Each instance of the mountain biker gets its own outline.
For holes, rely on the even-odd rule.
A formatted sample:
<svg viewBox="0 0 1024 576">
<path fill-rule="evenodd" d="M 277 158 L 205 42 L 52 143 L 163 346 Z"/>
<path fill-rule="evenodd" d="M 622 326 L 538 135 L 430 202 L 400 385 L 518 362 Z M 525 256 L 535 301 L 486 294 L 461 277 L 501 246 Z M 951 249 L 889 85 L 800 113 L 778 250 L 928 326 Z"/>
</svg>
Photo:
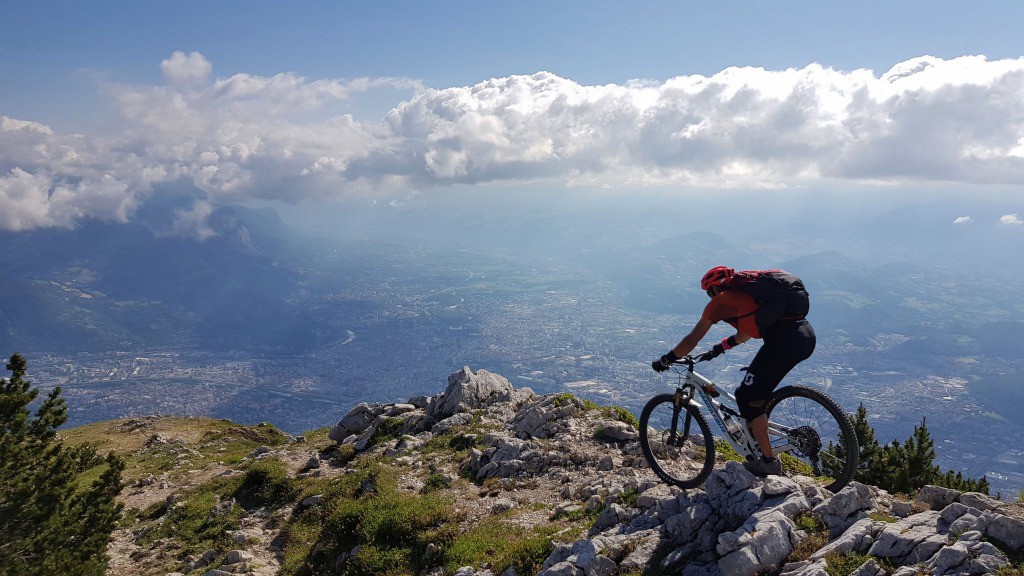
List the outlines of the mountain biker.
<svg viewBox="0 0 1024 576">
<path fill-rule="evenodd" d="M 736 273 L 732 268 L 717 266 L 708 271 L 701 279 L 701 287 L 711 298 L 694 328 L 671 350 L 652 363 L 652 368 L 659 373 L 665 371 L 676 361 L 690 353 L 716 322 L 724 321 L 736 328 L 736 333 L 724 339 L 697 359 L 709 360 L 752 338 L 762 339 L 763 343 L 750 364 L 742 370 L 747 372 L 735 394 L 741 416 L 746 419 L 759 447 L 762 457 L 743 465 L 757 476 L 778 475 L 782 473 L 781 463 L 776 459 L 770 444 L 767 418 L 764 407 L 771 394 L 790 370 L 813 353 L 816 342 L 814 330 L 806 319 L 807 307 L 807 294 L 799 278 L 780 270 Z M 803 303 L 775 305 L 779 298 L 759 304 L 744 286 L 734 281 L 743 274 L 772 276 L 785 279 L 791 296 Z M 758 314 L 759 309 L 777 308 L 778 313 L 766 320 Z M 783 312 L 784 305 L 789 313 Z"/>
</svg>

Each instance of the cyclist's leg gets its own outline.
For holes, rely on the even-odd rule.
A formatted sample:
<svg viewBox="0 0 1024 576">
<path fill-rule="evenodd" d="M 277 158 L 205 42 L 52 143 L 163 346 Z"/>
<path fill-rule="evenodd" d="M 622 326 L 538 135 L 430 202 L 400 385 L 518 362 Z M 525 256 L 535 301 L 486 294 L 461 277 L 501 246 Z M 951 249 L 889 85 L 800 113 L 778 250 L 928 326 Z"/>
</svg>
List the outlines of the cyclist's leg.
<svg viewBox="0 0 1024 576">
<path fill-rule="evenodd" d="M 767 458 L 775 457 L 770 445 L 767 419 L 764 408 L 769 397 L 785 376 L 799 363 L 811 355 L 815 346 L 816 340 L 813 329 L 805 320 L 798 322 L 783 322 L 772 327 L 765 336 L 764 343 L 749 366 L 745 369 L 747 374 L 735 394 L 741 415 L 747 420 L 762 453 Z"/>
</svg>

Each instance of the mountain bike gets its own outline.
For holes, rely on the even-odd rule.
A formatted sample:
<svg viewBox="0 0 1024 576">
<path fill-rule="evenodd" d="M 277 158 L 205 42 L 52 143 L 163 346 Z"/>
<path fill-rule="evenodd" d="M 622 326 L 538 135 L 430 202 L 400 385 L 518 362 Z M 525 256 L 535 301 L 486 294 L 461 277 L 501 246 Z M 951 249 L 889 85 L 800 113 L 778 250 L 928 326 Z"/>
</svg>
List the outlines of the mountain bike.
<svg viewBox="0 0 1024 576">
<path fill-rule="evenodd" d="M 702 360 L 688 356 L 677 361 L 673 370 L 677 375 L 676 392 L 656 395 L 643 408 L 640 418 L 640 442 L 645 457 L 654 472 L 665 482 L 683 488 L 692 488 L 702 485 L 714 468 L 716 443 L 701 409 L 707 409 L 723 438 L 739 456 L 749 461 L 761 455 L 756 440 L 736 408 L 736 397 L 727 391 L 719 391 L 715 384 L 694 370 L 694 365 Z M 853 478 L 857 467 L 859 448 L 850 418 L 833 399 L 818 390 L 798 385 L 790 385 L 775 390 L 766 404 L 772 450 L 782 461 L 785 471 L 828 479 L 827 489 L 836 493 Z"/>
</svg>

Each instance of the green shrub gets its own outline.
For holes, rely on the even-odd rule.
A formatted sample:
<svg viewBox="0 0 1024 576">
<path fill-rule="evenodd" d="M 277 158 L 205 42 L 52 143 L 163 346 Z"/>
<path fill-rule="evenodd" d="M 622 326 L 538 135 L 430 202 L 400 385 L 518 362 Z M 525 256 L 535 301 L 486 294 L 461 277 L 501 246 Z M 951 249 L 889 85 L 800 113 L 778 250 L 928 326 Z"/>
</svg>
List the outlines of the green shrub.
<svg viewBox="0 0 1024 576">
<path fill-rule="evenodd" d="M 823 523 L 820 518 L 813 514 L 809 513 L 801 513 L 794 518 L 794 523 L 798 529 L 803 530 L 808 533 L 817 533 L 825 531 L 826 527 Z"/>
<path fill-rule="evenodd" d="M 631 489 L 626 491 L 621 494 L 620 499 L 623 505 L 631 507 L 636 507 L 638 498 L 640 493 L 635 489 Z"/>
<path fill-rule="evenodd" d="M 240 503 L 248 507 L 269 506 L 276 507 L 290 501 L 296 496 L 298 491 L 293 480 L 289 476 L 282 462 L 272 459 L 265 459 L 254 462 L 247 470 L 241 485 L 234 494 Z"/>
<path fill-rule="evenodd" d="M 573 394 L 569 393 L 561 393 L 554 396 L 553 401 L 554 405 L 560 407 L 569 404 L 573 403 L 576 398 Z"/>
<path fill-rule="evenodd" d="M 400 434 L 401 430 L 405 423 L 405 419 L 395 417 L 393 418 L 385 418 L 378 426 L 371 437 L 370 446 L 376 446 L 397 439 Z"/>
<path fill-rule="evenodd" d="M 448 483 L 443 475 L 439 474 L 430 474 L 425 481 L 422 492 L 426 493 L 442 489 L 447 487 Z"/>
<path fill-rule="evenodd" d="M 828 532 L 813 532 L 799 542 L 786 560 L 787 563 L 803 561 L 808 559 L 816 552 L 826 545 L 829 541 L 829 536 Z"/>
</svg>

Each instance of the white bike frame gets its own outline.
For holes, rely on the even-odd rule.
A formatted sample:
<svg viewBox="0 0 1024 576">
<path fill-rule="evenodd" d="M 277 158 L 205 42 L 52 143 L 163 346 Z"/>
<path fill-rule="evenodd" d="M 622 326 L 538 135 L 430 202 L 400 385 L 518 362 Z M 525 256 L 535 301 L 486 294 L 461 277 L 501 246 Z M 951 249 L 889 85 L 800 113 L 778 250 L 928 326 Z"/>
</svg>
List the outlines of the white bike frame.
<svg viewBox="0 0 1024 576">
<path fill-rule="evenodd" d="M 685 397 L 687 402 L 699 409 L 706 407 L 721 434 L 720 434 L 741 457 L 751 460 L 760 455 L 760 450 L 747 424 L 747 420 L 741 417 L 737 411 L 712 397 L 708 390 L 714 390 L 736 405 L 736 397 L 727 391 L 719 389 L 713 382 L 690 368 L 684 371 L 677 371 L 679 379 L 677 387 L 684 390 L 693 390 L 700 398 L 700 402 L 691 395 Z M 788 441 L 787 428 L 769 421 L 769 433 L 781 438 L 787 439 L 787 443 L 777 446 L 773 445 L 772 450 L 776 453 L 787 452 L 797 448 Z M 736 439 L 725 424 L 726 413 L 740 425 L 740 433 Z"/>
</svg>

